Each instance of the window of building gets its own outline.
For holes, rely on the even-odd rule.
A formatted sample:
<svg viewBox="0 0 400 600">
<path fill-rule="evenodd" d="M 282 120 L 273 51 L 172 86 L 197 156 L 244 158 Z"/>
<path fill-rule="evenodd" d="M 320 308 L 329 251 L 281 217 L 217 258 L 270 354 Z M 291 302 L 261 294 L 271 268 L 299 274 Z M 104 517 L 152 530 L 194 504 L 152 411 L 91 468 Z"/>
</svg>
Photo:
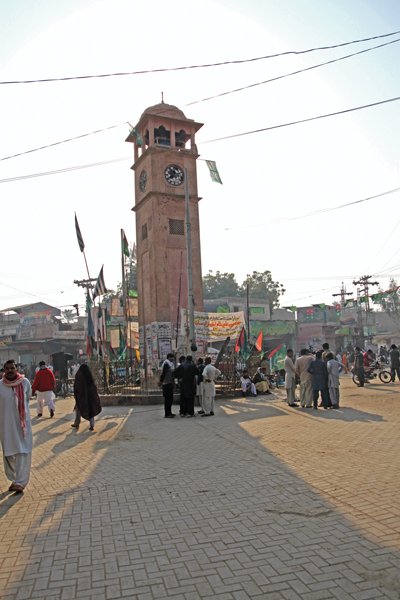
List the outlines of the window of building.
<svg viewBox="0 0 400 600">
<path fill-rule="evenodd" d="M 148 236 L 147 223 L 142 225 L 142 240 L 147 239 Z"/>
<path fill-rule="evenodd" d="M 169 233 L 173 235 L 184 235 L 184 222 L 183 220 L 173 219 L 169 219 Z"/>
<path fill-rule="evenodd" d="M 175 146 L 178 148 L 185 148 L 186 144 L 186 143 L 190 138 L 190 137 L 182 128 L 180 131 L 175 133 Z"/>
<path fill-rule="evenodd" d="M 171 144 L 170 135 L 170 131 L 166 130 L 166 129 L 162 124 L 159 128 L 155 128 L 154 131 L 154 137 L 155 143 L 161 145 L 170 146 Z"/>
</svg>

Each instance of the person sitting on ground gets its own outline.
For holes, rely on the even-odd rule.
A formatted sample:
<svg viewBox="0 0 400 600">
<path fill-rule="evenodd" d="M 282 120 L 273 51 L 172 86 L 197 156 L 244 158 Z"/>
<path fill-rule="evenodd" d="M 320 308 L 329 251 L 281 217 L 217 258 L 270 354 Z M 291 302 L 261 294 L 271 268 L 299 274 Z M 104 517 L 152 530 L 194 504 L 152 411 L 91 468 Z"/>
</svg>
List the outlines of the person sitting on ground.
<svg viewBox="0 0 400 600">
<path fill-rule="evenodd" d="M 264 394 L 272 394 L 269 388 L 269 384 L 267 375 L 265 367 L 259 367 L 256 373 L 253 378 L 253 382 L 255 386 L 257 393 Z"/>
<path fill-rule="evenodd" d="M 242 391 L 242 395 L 245 396 L 250 392 L 253 396 L 257 396 L 257 393 L 256 388 L 253 382 L 250 377 L 247 369 L 243 369 L 242 375 L 240 379 Z"/>
</svg>

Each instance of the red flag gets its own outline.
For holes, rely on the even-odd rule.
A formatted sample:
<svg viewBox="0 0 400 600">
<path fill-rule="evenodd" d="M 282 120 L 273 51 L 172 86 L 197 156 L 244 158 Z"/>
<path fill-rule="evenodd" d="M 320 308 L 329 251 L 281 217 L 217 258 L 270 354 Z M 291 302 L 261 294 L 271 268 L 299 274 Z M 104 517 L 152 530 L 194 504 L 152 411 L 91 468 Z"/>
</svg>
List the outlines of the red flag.
<svg viewBox="0 0 400 600">
<path fill-rule="evenodd" d="M 244 346 L 245 340 L 245 331 L 244 326 L 243 326 L 238 338 L 237 339 L 235 347 L 235 351 L 236 353 L 240 351 L 240 349 Z"/>
<path fill-rule="evenodd" d="M 257 351 L 261 352 L 263 343 L 263 335 L 262 331 L 260 331 L 257 338 L 255 343 L 255 347 Z"/>
<path fill-rule="evenodd" d="M 269 359 L 270 359 L 282 348 L 283 344 L 280 344 L 269 353 L 268 358 Z"/>
</svg>

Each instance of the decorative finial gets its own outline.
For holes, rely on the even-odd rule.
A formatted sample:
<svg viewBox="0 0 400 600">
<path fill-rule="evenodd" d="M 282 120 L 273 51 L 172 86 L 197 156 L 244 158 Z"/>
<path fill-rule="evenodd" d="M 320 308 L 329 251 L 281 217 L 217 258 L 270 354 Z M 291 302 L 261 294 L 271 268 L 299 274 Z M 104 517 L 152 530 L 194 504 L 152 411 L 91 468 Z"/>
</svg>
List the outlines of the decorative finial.
<svg viewBox="0 0 400 600">
<path fill-rule="evenodd" d="M 164 103 L 163 91 L 162 93 L 161 91 L 161 103 Z"/>
</svg>

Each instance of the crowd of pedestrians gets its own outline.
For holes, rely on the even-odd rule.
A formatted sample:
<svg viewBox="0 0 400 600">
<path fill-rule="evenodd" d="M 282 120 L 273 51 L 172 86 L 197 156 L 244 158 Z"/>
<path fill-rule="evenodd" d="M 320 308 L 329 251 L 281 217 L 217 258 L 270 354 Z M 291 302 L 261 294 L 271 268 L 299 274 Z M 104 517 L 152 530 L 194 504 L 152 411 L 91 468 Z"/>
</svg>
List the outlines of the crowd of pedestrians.
<svg viewBox="0 0 400 600">
<path fill-rule="evenodd" d="M 211 357 L 199 358 L 195 364 L 192 356 L 181 356 L 176 367 L 174 361 L 174 356 L 171 352 L 167 357 L 162 366 L 159 383 L 162 388 L 164 400 L 164 418 L 173 418 L 176 416 L 172 411 L 172 407 L 174 396 L 175 381 L 179 384 L 180 404 L 179 413 L 180 417 L 186 417 L 190 418 L 195 416 L 195 411 L 194 407 L 196 395 L 200 409 L 197 414 L 203 417 L 214 416 L 215 388 L 215 381 L 221 375 L 221 371 L 211 364 Z"/>
</svg>

